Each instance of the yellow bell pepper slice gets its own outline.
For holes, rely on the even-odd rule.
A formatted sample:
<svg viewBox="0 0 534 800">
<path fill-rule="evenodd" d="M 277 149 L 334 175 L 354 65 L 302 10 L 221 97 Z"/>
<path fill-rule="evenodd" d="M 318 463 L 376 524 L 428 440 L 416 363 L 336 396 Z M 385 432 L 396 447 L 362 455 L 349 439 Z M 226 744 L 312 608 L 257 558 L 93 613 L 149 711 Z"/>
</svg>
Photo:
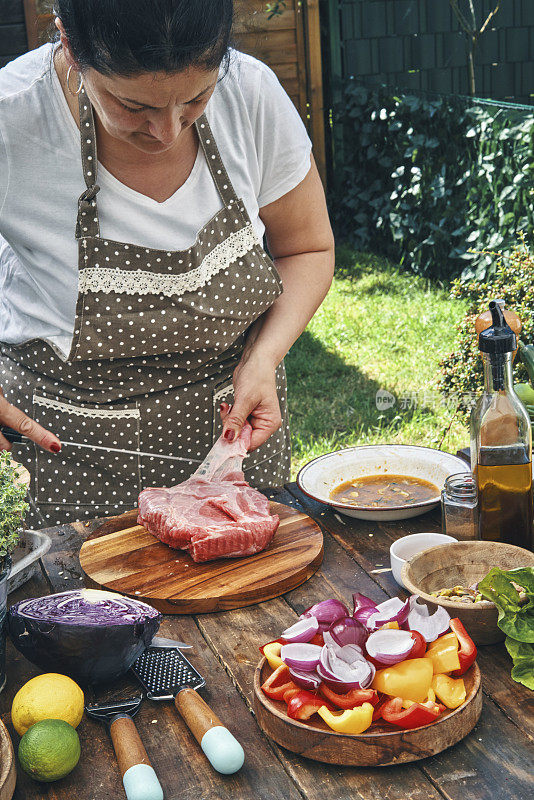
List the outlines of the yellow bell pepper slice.
<svg viewBox="0 0 534 800">
<path fill-rule="evenodd" d="M 466 690 L 463 678 L 455 679 L 447 675 L 439 674 L 434 676 L 432 683 L 432 687 L 438 699 L 449 709 L 455 709 L 462 705 L 466 698 Z"/>
<path fill-rule="evenodd" d="M 267 644 L 263 648 L 263 653 L 268 662 L 270 667 L 274 670 L 276 669 L 284 663 L 280 657 L 281 647 L 282 649 L 282 644 L 278 642 L 272 642 Z"/>
<path fill-rule="evenodd" d="M 425 658 L 427 658 L 432 662 L 434 674 L 448 673 L 460 668 L 460 664 L 458 652 L 459 644 L 455 633 L 449 633 L 440 637 L 429 645 L 425 654 Z"/>
<path fill-rule="evenodd" d="M 398 622 L 394 621 L 386 623 L 379 628 L 379 630 L 392 629 L 396 629 L 396 630 L 400 629 Z"/>
<path fill-rule="evenodd" d="M 339 712 L 332 712 L 325 706 L 321 706 L 317 712 L 331 729 L 337 732 L 355 735 L 360 734 L 371 726 L 374 709 L 372 705 L 367 702 L 356 708 Z"/>
<path fill-rule="evenodd" d="M 434 690 L 430 688 L 425 702 L 430 702 L 435 703 L 436 697 Z M 413 705 L 415 701 L 409 700 L 404 700 L 402 703 L 402 709 L 408 709 L 412 705 Z"/>
<path fill-rule="evenodd" d="M 400 697 L 404 700 L 411 700 L 421 703 L 426 700 L 432 682 L 433 670 L 432 662 L 425 658 L 408 659 L 377 671 L 371 687 L 392 697 Z"/>
</svg>

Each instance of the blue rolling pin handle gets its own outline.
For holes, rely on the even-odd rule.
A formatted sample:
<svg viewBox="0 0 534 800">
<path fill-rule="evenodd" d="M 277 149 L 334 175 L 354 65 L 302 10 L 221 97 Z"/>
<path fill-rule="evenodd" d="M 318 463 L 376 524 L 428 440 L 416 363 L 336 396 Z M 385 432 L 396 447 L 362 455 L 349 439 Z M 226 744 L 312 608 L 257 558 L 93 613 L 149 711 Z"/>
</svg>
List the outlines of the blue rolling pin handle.
<svg viewBox="0 0 534 800">
<path fill-rule="evenodd" d="M 152 765 L 140 763 L 130 767 L 123 775 L 123 784 L 128 800 L 163 800 L 164 796 L 163 791 Z"/>
<path fill-rule="evenodd" d="M 200 743 L 203 751 L 214 768 L 220 773 L 230 775 L 238 771 L 243 765 L 245 756 L 242 746 L 228 729 L 222 726 L 215 726 L 206 731 Z"/>
</svg>

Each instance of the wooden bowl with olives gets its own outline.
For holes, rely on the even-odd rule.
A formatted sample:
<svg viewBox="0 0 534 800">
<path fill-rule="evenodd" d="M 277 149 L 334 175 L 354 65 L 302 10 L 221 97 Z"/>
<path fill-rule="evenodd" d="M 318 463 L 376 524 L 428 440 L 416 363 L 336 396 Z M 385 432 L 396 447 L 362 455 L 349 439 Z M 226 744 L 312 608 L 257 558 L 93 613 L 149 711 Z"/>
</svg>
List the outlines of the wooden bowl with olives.
<svg viewBox="0 0 534 800">
<path fill-rule="evenodd" d="M 443 544 L 418 553 L 405 563 L 402 570 L 402 581 L 410 593 L 419 595 L 432 612 L 439 606 L 444 607 L 452 617 L 458 617 L 477 645 L 491 644 L 504 640 L 504 635 L 497 625 L 497 609 L 492 602 L 480 598 L 475 591 L 470 591 L 494 566 L 506 570 L 534 565 L 534 553 L 513 545 L 477 540 Z"/>
</svg>

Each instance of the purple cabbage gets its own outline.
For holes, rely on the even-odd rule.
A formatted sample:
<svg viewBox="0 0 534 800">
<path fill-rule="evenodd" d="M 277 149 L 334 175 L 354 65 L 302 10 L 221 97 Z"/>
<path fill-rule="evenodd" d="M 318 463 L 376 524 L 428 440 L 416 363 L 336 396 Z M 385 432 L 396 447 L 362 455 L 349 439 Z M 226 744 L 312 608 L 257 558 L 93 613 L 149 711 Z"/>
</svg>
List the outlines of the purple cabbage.
<svg viewBox="0 0 534 800">
<path fill-rule="evenodd" d="M 83 683 L 97 683 L 111 680 L 125 673 L 144 650 L 149 646 L 159 627 L 162 616 L 156 609 L 140 601 L 110 592 L 88 589 L 81 589 L 21 601 L 12 606 L 8 613 L 8 629 L 15 647 L 30 661 L 45 670 L 63 672 Z"/>
</svg>

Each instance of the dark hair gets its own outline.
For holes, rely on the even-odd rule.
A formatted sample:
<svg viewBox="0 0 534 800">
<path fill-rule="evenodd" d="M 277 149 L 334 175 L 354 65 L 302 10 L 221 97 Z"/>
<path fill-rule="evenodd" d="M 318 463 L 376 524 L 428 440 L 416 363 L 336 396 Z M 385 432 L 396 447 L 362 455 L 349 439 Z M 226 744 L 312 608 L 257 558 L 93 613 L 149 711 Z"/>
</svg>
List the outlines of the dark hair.
<svg viewBox="0 0 534 800">
<path fill-rule="evenodd" d="M 192 66 L 200 66 L 210 70 L 219 67 L 223 61 L 228 59 L 229 42 L 233 18 L 233 0 L 55 0 L 54 9 L 64 27 L 73 55 L 82 71 L 91 68 L 105 75 L 116 74 L 126 76 L 147 72 L 177 72 Z"/>
</svg>

